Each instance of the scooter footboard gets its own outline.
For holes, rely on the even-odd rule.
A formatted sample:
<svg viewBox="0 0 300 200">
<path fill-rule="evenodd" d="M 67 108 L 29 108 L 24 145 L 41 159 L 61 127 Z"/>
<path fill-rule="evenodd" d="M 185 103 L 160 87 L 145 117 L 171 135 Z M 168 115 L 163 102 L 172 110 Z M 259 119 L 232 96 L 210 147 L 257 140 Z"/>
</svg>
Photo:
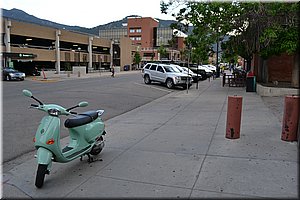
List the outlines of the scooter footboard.
<svg viewBox="0 0 300 200">
<path fill-rule="evenodd" d="M 42 147 L 40 147 L 39 149 L 38 147 L 37 154 L 37 163 L 40 164 L 49 165 L 52 161 L 52 152 L 47 149 L 46 149 Z"/>
</svg>

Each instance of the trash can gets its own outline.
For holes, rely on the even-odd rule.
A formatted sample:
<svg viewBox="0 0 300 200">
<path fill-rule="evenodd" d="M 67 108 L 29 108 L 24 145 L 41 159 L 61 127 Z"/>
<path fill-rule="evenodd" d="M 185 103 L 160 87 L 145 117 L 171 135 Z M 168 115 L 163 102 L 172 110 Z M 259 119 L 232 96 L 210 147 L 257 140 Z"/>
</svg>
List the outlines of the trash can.
<svg viewBox="0 0 300 200">
<path fill-rule="evenodd" d="M 125 65 L 124 67 L 124 71 L 129 71 L 129 67 L 131 67 L 129 65 Z"/>
<path fill-rule="evenodd" d="M 256 77 L 254 76 L 250 76 L 246 77 L 246 92 L 256 92 Z"/>
</svg>

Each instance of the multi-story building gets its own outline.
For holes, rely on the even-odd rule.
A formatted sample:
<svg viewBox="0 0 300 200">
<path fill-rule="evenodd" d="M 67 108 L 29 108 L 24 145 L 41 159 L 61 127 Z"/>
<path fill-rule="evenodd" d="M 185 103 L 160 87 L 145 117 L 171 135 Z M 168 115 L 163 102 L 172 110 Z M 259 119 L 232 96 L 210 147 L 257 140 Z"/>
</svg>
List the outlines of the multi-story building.
<svg viewBox="0 0 300 200">
<path fill-rule="evenodd" d="M 7 18 L 2 18 L 2 24 L 1 33 L 2 37 L 1 42 L 1 67 L 12 67 L 26 72 L 35 68 L 49 70 L 54 70 L 58 73 L 65 70 L 71 70 L 72 66 L 86 66 L 88 72 L 102 68 L 110 68 L 112 64 L 118 66 L 131 65 L 132 63 L 134 53 L 137 47 L 131 44 L 130 38 L 124 38 L 120 40 L 120 45 L 113 52 L 114 41 L 94 35 L 70 31 L 63 29 L 59 30 L 51 27 L 37 25 L 32 23 L 28 23 Z"/>
<path fill-rule="evenodd" d="M 26 71 L 35 68 L 33 67 L 56 70 L 58 74 L 62 70 L 68 70 L 73 66 L 84 65 L 90 70 L 99 68 L 100 67 L 110 67 L 111 55 L 110 51 L 111 47 L 111 40 L 102 39 L 97 36 L 95 36 L 47 27 L 29 23 L 3 18 L 1 31 L 2 37 L 1 49 L 2 57 L 1 67 L 12 67 Z"/>
<path fill-rule="evenodd" d="M 120 28 L 107 29 L 99 30 L 99 37 L 106 39 L 113 40 L 117 42 L 119 42 L 122 37 L 127 37 L 127 26 Z"/>
<path fill-rule="evenodd" d="M 143 61 L 166 59 L 173 60 L 180 60 L 181 58 L 180 51 L 185 48 L 184 43 L 184 39 L 186 36 L 179 35 L 181 36 L 176 35 L 172 29 L 168 27 L 159 27 L 159 21 L 153 18 L 149 17 L 127 17 L 127 25 L 128 26 L 116 29 L 100 30 L 98 36 L 113 40 L 117 43 L 123 37 L 127 37 L 131 40 L 134 45 L 140 46 L 139 51 L 141 55 Z M 167 56 L 162 57 L 159 52 L 159 47 L 165 46 L 167 52 Z"/>
<path fill-rule="evenodd" d="M 158 50 L 160 46 L 164 45 L 168 53 L 165 59 L 176 60 L 180 60 L 180 49 L 184 49 L 183 41 L 183 37 L 174 37 L 174 31 L 169 28 L 162 28 L 158 27 L 159 23 L 157 20 L 150 17 L 129 17 L 127 25 L 122 28 L 107 30 L 103 32 L 99 32 L 99 36 L 48 27 L 7 18 L 2 18 L 1 22 L 2 27 L 1 32 L 2 36 L 1 45 L 1 67 L 13 67 L 25 71 L 29 71 L 35 68 L 42 69 L 55 70 L 58 74 L 62 71 L 71 70 L 72 66 L 86 66 L 88 72 L 102 68 L 108 69 L 113 65 L 120 66 L 122 71 L 125 65 L 129 65 L 131 69 L 135 52 L 139 51 L 143 61 L 162 59 Z M 175 42 L 171 47 L 169 41 L 175 38 Z"/>
</svg>

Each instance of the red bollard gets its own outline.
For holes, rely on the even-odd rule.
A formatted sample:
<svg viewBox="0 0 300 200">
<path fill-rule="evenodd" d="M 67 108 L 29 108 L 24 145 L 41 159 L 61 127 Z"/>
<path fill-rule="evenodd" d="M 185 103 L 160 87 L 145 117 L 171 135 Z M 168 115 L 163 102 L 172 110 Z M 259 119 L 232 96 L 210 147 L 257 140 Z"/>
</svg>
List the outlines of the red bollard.
<svg viewBox="0 0 300 200">
<path fill-rule="evenodd" d="M 227 115 L 226 134 L 226 138 L 231 139 L 236 139 L 240 138 L 240 130 L 241 120 L 242 102 L 242 97 L 240 96 L 235 96 L 237 95 L 233 96 L 228 96 L 228 104 Z"/>
<path fill-rule="evenodd" d="M 285 141 L 297 141 L 297 135 L 299 119 L 299 103 L 300 97 L 298 96 L 285 96 L 284 112 L 283 117 L 282 132 L 281 139 Z"/>
</svg>

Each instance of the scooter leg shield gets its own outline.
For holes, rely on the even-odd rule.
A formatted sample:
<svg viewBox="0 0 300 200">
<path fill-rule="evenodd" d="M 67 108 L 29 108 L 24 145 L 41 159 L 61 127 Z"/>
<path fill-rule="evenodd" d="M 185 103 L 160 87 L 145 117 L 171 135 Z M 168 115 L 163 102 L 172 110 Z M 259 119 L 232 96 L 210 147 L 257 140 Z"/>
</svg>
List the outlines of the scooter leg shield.
<svg viewBox="0 0 300 200">
<path fill-rule="evenodd" d="M 50 165 L 49 164 L 51 163 L 52 159 L 52 152 L 47 149 L 40 147 L 39 149 L 38 147 L 37 154 L 37 160 L 38 164 Z"/>
</svg>

